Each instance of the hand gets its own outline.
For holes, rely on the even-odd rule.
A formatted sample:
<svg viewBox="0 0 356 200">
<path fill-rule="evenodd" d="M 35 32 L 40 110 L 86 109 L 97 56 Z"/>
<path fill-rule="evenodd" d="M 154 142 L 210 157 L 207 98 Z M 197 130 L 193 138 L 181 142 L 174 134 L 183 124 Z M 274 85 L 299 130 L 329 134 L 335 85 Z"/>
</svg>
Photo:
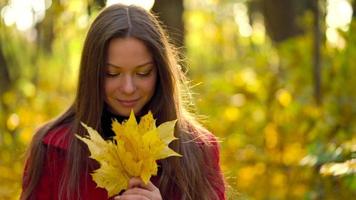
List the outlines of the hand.
<svg viewBox="0 0 356 200">
<path fill-rule="evenodd" d="M 115 197 L 114 199 L 117 200 L 162 200 L 162 198 L 159 189 L 149 181 L 146 186 L 146 184 L 139 178 L 135 177 L 129 180 L 128 188 L 125 192 L 120 195 Z"/>
</svg>

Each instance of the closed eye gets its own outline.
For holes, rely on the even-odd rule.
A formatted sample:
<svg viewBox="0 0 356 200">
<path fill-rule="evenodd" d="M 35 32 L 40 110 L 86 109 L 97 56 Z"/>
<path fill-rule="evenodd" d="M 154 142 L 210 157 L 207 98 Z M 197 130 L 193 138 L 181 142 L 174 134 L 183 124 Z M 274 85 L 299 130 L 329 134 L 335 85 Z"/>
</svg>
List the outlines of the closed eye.
<svg viewBox="0 0 356 200">
<path fill-rule="evenodd" d="M 106 76 L 109 77 L 115 77 L 120 75 L 120 73 L 106 73 Z"/>
<path fill-rule="evenodd" d="M 152 69 L 150 70 L 139 72 L 136 73 L 136 74 L 143 77 L 150 75 L 152 71 Z"/>
</svg>

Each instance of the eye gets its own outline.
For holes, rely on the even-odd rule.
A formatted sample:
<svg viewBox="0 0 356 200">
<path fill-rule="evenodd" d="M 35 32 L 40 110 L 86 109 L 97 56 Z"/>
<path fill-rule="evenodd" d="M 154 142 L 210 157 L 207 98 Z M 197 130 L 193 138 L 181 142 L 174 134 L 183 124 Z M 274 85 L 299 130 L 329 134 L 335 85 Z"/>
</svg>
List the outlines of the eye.
<svg viewBox="0 0 356 200">
<path fill-rule="evenodd" d="M 150 75 L 150 74 L 152 70 L 151 68 L 150 70 L 142 71 L 137 72 L 136 74 L 143 77 Z"/>
<path fill-rule="evenodd" d="M 106 75 L 108 77 L 115 77 L 120 75 L 121 74 L 117 72 L 113 73 L 115 72 L 106 72 L 105 76 Z"/>
</svg>

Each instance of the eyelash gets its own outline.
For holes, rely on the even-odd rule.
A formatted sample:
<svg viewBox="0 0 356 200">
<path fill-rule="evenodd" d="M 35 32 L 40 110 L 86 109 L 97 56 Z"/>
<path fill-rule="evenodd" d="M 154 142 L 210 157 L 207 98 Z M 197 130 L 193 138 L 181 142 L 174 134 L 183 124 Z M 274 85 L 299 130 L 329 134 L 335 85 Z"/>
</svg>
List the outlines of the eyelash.
<svg viewBox="0 0 356 200">
<path fill-rule="evenodd" d="M 110 73 L 106 73 L 106 76 L 109 77 L 115 77 L 121 74 L 119 73 L 112 74 Z"/>
<path fill-rule="evenodd" d="M 140 72 L 136 73 L 136 74 L 141 77 L 145 77 L 150 75 L 152 70 L 148 70 L 150 71 L 139 73 Z M 120 75 L 122 73 L 106 73 L 106 76 L 109 77 L 115 77 Z"/>
<path fill-rule="evenodd" d="M 139 73 L 135 73 L 140 76 L 145 77 L 149 75 L 150 75 L 150 74 L 152 70 L 150 70 L 148 71 Z"/>
</svg>

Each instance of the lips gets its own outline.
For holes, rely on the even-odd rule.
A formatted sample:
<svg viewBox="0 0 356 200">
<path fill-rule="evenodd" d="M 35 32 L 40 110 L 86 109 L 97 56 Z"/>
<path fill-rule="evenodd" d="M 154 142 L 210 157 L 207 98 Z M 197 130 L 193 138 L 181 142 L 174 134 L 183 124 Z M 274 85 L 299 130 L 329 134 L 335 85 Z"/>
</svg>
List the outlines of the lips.
<svg viewBox="0 0 356 200">
<path fill-rule="evenodd" d="M 122 106 L 127 107 L 134 107 L 135 105 L 138 101 L 138 99 L 132 100 L 121 100 L 117 99 L 117 100 Z"/>
</svg>

